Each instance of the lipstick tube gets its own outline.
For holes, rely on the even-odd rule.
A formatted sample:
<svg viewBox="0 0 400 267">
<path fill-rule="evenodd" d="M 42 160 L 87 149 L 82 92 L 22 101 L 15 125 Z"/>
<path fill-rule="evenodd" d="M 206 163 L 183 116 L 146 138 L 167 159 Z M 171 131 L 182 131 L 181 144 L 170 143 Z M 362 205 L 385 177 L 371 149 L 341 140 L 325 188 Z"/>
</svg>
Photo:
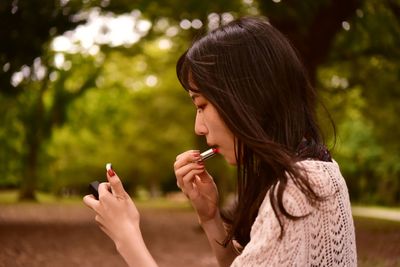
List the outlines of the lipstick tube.
<svg viewBox="0 0 400 267">
<path fill-rule="evenodd" d="M 218 153 L 218 149 L 216 148 L 211 148 L 205 151 L 200 154 L 201 159 L 198 161 L 204 161 L 212 157 L 216 154 Z"/>
</svg>

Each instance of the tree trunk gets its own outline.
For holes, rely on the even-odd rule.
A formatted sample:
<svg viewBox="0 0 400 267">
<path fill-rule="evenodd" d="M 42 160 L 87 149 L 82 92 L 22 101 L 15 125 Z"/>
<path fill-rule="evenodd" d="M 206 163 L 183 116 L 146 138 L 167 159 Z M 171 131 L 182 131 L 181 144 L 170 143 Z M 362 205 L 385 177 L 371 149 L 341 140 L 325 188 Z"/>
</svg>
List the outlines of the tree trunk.
<svg viewBox="0 0 400 267">
<path fill-rule="evenodd" d="M 28 144 L 28 151 L 25 157 L 24 162 L 25 170 L 24 168 L 22 183 L 20 187 L 19 200 L 37 201 L 36 195 L 35 193 L 37 181 L 37 167 L 39 147 L 40 147 L 39 143 L 37 140 Z"/>
<path fill-rule="evenodd" d="M 317 10 L 312 14 L 312 18 L 309 20 L 309 24 L 305 23 L 302 17 L 298 16 L 288 17 L 282 16 L 280 12 L 276 12 L 278 8 L 295 11 L 301 5 L 301 1 L 285 1 L 278 5 L 261 1 L 260 6 L 261 12 L 269 18 L 272 24 L 287 36 L 299 53 L 308 72 L 311 83 L 315 86 L 316 82 L 317 68 L 325 62 L 331 50 L 331 47 L 338 32 L 342 30 L 342 22 L 350 19 L 361 6 L 363 2 L 362 0 L 330 0 L 325 4 L 321 4 Z"/>
<path fill-rule="evenodd" d="M 42 82 L 40 89 L 37 93 L 36 99 L 33 102 L 31 107 L 23 118 L 26 130 L 25 137 L 25 142 L 27 149 L 25 156 L 23 158 L 23 165 L 24 169 L 22 175 L 19 196 L 19 200 L 37 201 L 35 191 L 37 186 L 38 176 L 37 171 L 38 159 L 43 137 L 44 125 L 45 125 L 43 96 L 48 86 L 48 79 Z"/>
</svg>

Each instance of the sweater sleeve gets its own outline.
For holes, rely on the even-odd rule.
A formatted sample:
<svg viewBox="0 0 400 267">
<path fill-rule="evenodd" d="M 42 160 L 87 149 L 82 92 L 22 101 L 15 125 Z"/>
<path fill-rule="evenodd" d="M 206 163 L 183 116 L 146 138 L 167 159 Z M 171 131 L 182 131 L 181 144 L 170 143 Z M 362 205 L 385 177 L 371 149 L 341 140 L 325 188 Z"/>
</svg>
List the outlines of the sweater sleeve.
<svg viewBox="0 0 400 267">
<path fill-rule="evenodd" d="M 349 200 L 346 186 L 336 163 L 327 163 L 307 161 L 301 163 L 316 194 L 326 199 L 316 205 L 312 205 L 307 198 L 290 178 L 282 198 L 284 206 L 289 213 L 300 218 L 296 220 L 290 220 L 283 216 L 280 217 L 284 225 L 284 232 L 280 238 L 281 228 L 270 202 L 270 192 L 268 192 L 259 210 L 258 216 L 253 224 L 250 235 L 250 241 L 244 248 L 242 252 L 234 261 L 231 266 L 237 267 L 278 266 L 356 266 L 356 256 L 354 230 Z"/>
</svg>

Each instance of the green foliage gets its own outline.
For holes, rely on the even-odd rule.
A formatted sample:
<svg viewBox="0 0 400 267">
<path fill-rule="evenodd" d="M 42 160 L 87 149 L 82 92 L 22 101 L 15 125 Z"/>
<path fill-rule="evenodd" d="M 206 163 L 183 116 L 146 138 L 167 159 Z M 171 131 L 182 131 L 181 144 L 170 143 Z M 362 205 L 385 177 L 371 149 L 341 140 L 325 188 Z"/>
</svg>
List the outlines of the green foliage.
<svg viewBox="0 0 400 267">
<path fill-rule="evenodd" d="M 170 190 L 176 188 L 172 165 L 176 155 L 187 149 L 202 147 L 199 140 L 194 138 L 193 129 L 194 112 L 189 99 L 177 81 L 175 73 L 175 62 L 192 38 L 198 34 L 198 29 L 182 30 L 178 23 L 183 19 L 201 19 L 206 30 L 209 14 L 216 12 L 220 20 L 227 11 L 235 16 L 259 13 L 268 17 L 270 21 L 290 38 L 302 56 L 317 87 L 337 126 L 338 136 L 334 154 L 348 183 L 352 200 L 388 204 L 400 203 L 400 147 L 397 115 L 400 111 L 399 91 L 400 65 L 400 27 L 399 22 L 400 2 L 396 0 L 259 1 L 151 1 L 88 1 L 73 0 L 69 1 L 42 1 L 39 6 L 35 1 L 6 1 L 0 4 L 1 23 L 12 26 L 1 29 L 3 43 L 0 47 L 0 93 L 0 167 L 3 172 L 0 182 L 0 188 L 21 186 L 29 182 L 32 190 L 39 189 L 64 195 L 82 193 L 90 180 L 105 180 L 104 164 L 110 161 L 131 192 L 149 190 L 154 195 L 160 190 Z M 75 28 L 81 22 L 71 17 L 95 7 L 102 12 L 128 13 L 137 9 L 141 11 L 141 18 L 149 19 L 152 24 L 150 31 L 137 43 L 131 46 L 110 47 L 103 45 L 95 56 L 85 53 L 62 53 L 65 63 L 62 67 L 54 63 L 54 58 L 62 55 L 52 50 L 49 44 L 56 35 Z M 233 191 L 232 170 L 222 163 L 223 159 L 213 159 L 208 165 L 220 185 Z M 30 74 L 24 74 L 24 80 L 15 87 L 10 84 L 11 75 L 25 65 L 30 68 Z M 325 112 L 321 107 L 320 118 L 328 139 L 332 139 L 332 132 Z M 46 71 L 41 78 L 36 75 L 34 65 L 39 62 Z M 169 29 L 174 29 L 175 34 L 167 34 Z"/>
<path fill-rule="evenodd" d="M 2 171 L 2 175 L 0 181 L 0 187 L 17 187 L 21 173 L 22 166 L 21 165 L 21 161 L 15 159 L 18 159 L 22 153 L 23 149 L 23 145 L 24 127 L 19 119 L 21 108 L 20 110 L 16 99 L 6 96 L 0 95 L 0 119 L 1 123 L 0 132 L 0 168 Z"/>
<path fill-rule="evenodd" d="M 393 204 L 400 201 L 400 184 L 399 159 L 400 143 L 398 139 L 400 132 L 397 115 L 400 111 L 400 92 L 399 88 L 400 56 L 398 45 L 400 41 L 400 25 L 392 5 L 387 5 L 381 1 L 367 0 L 349 23 L 349 30 L 342 30 L 337 37 L 330 55 L 330 61 L 319 69 L 320 87 L 324 89 L 322 93 L 326 103 L 331 111 L 337 124 L 339 140 L 336 150 L 336 158 L 340 164 L 349 184 L 350 192 L 354 200 L 372 203 Z M 394 0 L 390 3 L 396 4 Z"/>
<path fill-rule="evenodd" d="M 4 71 L 0 77 L 0 92 L 5 94 L 14 95 L 22 92 L 26 83 L 23 83 L 13 87 L 10 82 L 14 72 L 19 71 L 22 67 L 31 65 L 35 59 L 46 53 L 48 42 L 55 36 L 62 33 L 67 30 L 75 27 L 79 23 L 76 21 L 72 21 L 70 17 L 86 7 L 80 0 L 62 1 L 37 1 L 39 0 L 26 1 L 4 0 L 0 2 L 0 24 L 4 25 L 0 30 L 0 34 L 2 41 L 0 44 L 0 66 Z"/>
<path fill-rule="evenodd" d="M 126 57 L 118 52 L 109 53 L 107 60 L 103 66 L 103 71 L 97 82 L 97 89 L 89 91 L 71 106 L 68 111 L 69 123 L 55 132 L 52 140 L 48 145 L 51 168 L 45 172 L 49 175 L 47 180 L 52 181 L 52 190 L 59 191 L 65 187 L 71 186 L 79 189 L 92 180 L 105 180 L 105 163 L 112 162 L 115 169 L 127 185 L 133 188 L 139 184 L 144 184 L 148 187 L 159 186 L 160 182 L 173 176 L 172 169 L 173 160 L 179 152 L 191 147 L 193 143 L 192 124 L 193 109 L 187 96 L 175 77 L 175 65 L 170 62 L 156 61 L 152 58 L 166 58 L 167 51 L 162 52 L 152 49 L 153 44 L 147 44 L 143 53 L 133 57 Z M 145 85 L 150 73 L 157 79 L 157 83 L 152 86 Z"/>
</svg>

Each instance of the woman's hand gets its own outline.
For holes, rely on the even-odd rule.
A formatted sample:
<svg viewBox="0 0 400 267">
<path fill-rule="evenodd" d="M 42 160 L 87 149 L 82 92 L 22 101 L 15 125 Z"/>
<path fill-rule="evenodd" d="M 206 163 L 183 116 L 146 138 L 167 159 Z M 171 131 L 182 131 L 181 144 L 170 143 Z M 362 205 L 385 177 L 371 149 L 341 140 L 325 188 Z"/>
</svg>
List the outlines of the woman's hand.
<svg viewBox="0 0 400 267">
<path fill-rule="evenodd" d="M 136 207 L 128 194 L 124 189 L 120 179 L 112 170 L 110 173 L 107 173 L 108 183 L 101 183 L 98 188 L 99 192 L 99 200 L 97 200 L 91 195 L 86 195 L 83 200 L 85 204 L 96 212 L 96 216 L 95 219 L 99 226 L 115 243 L 117 247 L 121 243 L 125 243 L 127 238 L 139 232 L 139 224 L 140 216 Z"/>
<path fill-rule="evenodd" d="M 101 183 L 98 188 L 99 194 L 99 200 L 96 200 L 93 195 L 86 195 L 83 200 L 85 204 L 96 212 L 95 220 L 103 231 L 113 240 L 118 251 L 129 266 L 156 267 L 157 265 L 147 248 L 144 242 L 139 226 L 140 215 L 137 209 L 129 195 L 124 189 L 120 179 L 113 170 L 108 170 L 107 175 L 108 183 Z"/>
<path fill-rule="evenodd" d="M 200 161 L 200 151 L 191 150 L 178 155 L 174 164 L 174 169 L 177 181 L 177 185 L 188 198 L 197 212 L 200 224 L 212 219 L 215 217 L 218 211 L 218 193 L 217 188 L 212 178 L 205 169 L 204 161 Z"/>
</svg>

